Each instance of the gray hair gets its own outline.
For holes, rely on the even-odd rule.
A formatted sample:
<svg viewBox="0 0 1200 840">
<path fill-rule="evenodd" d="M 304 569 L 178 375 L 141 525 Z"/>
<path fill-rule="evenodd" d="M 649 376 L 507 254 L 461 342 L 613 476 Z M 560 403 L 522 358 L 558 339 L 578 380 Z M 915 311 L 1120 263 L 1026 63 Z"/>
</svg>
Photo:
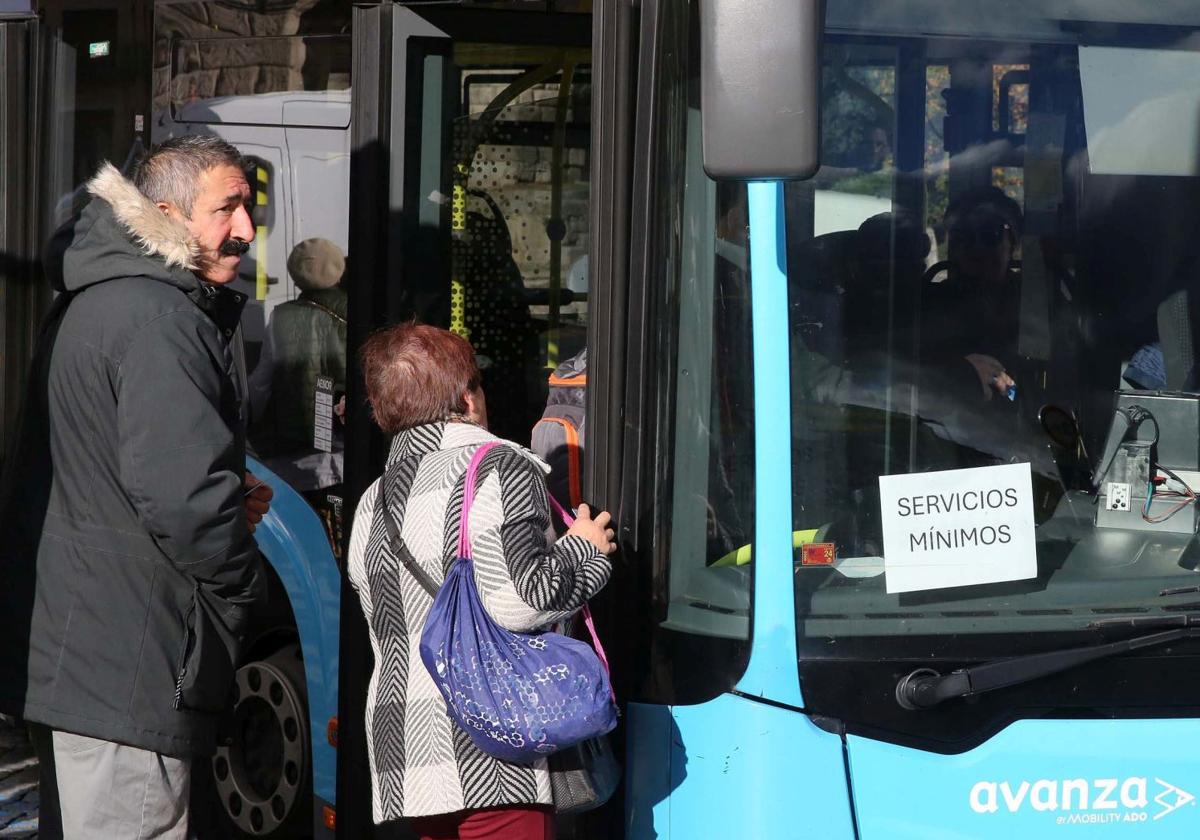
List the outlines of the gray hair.
<svg viewBox="0 0 1200 840">
<path fill-rule="evenodd" d="M 227 165 L 241 170 L 245 169 L 245 161 L 241 153 L 227 141 L 212 135 L 192 135 L 169 139 L 155 147 L 140 161 L 133 175 L 133 181 L 140 192 L 152 201 L 172 204 L 190 218 L 198 191 L 200 178 L 211 169 Z"/>
</svg>

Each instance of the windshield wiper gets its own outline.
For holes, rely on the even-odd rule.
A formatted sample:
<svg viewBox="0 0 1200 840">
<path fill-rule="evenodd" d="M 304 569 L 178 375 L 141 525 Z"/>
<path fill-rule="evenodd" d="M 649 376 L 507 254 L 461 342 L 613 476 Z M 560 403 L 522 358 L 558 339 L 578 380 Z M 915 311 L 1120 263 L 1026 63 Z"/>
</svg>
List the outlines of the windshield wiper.
<svg viewBox="0 0 1200 840">
<path fill-rule="evenodd" d="M 931 708 L 947 700 L 970 696 L 1052 675 L 1089 662 L 1189 638 L 1200 638 L 1200 616 L 1171 615 L 1147 617 L 1111 619 L 1093 622 L 1093 628 L 1140 627 L 1171 628 L 1141 635 L 1119 641 L 1002 659 L 942 675 L 928 667 L 916 670 L 899 680 L 895 692 L 897 701 L 904 709 L 915 710 Z"/>
</svg>

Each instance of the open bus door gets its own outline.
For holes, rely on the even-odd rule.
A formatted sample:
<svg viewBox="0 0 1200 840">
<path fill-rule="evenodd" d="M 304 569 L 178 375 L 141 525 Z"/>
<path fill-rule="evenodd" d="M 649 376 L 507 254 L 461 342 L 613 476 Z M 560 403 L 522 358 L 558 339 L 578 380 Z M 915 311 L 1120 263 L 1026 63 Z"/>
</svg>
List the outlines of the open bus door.
<svg viewBox="0 0 1200 840">
<path fill-rule="evenodd" d="M 587 326 L 591 19 L 587 14 L 384 4 L 356 9 L 353 23 L 355 75 L 351 176 L 351 263 L 349 344 L 352 355 L 372 330 L 411 318 L 448 328 L 472 341 L 482 367 L 492 432 L 525 445 L 545 403 L 548 376 L 556 365 L 584 348 Z M 383 836 L 394 829 L 374 829 L 363 717 L 371 666 L 366 629 L 355 592 L 343 585 L 340 681 L 337 832 L 342 837 Z M 352 410 L 348 416 L 346 466 L 348 511 L 382 470 L 387 444 L 364 410 Z M 364 406 L 362 385 L 356 371 L 348 389 L 351 406 Z"/>
<path fill-rule="evenodd" d="M 351 349 L 377 327 L 413 316 L 463 332 L 481 353 L 494 432 L 524 442 L 543 407 L 546 379 L 555 362 L 588 345 L 587 451 L 582 496 L 617 516 L 620 552 L 611 582 L 592 604 L 629 722 L 611 736 L 619 757 L 629 750 L 624 795 L 561 831 L 564 837 L 642 836 L 651 804 L 665 801 L 672 783 L 658 777 L 674 750 L 669 711 L 729 693 L 746 668 L 749 652 L 751 567 L 746 564 L 756 516 L 756 380 L 750 315 L 747 188 L 707 178 L 702 167 L 698 22 L 687 6 L 646 0 L 637 7 L 598 3 L 590 15 L 552 11 L 525 11 L 432 5 L 381 5 L 356 10 L 351 223 Z M 338 836 L 372 837 L 363 711 L 371 663 L 359 605 L 350 587 L 343 587 L 338 794 Z M 363 410 L 362 382 L 350 380 L 346 502 L 351 505 L 381 470 L 386 446 Z M 786 358 L 775 353 L 776 378 L 762 376 L 761 390 L 778 395 Z"/>
</svg>

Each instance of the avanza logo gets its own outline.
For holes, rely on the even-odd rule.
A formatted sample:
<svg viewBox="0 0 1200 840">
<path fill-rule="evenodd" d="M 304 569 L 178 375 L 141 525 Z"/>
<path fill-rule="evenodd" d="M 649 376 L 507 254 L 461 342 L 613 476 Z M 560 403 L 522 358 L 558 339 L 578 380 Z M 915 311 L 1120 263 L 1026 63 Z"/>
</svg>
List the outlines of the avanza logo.
<svg viewBox="0 0 1200 840">
<path fill-rule="evenodd" d="M 1080 822 L 1115 822 L 1123 818 L 1115 812 L 1125 810 L 1123 821 L 1140 822 L 1149 819 L 1158 820 L 1195 801 L 1193 794 L 1159 778 L 1153 778 L 1153 794 L 1151 798 L 1151 781 L 1146 777 L 1129 777 L 1122 779 L 1112 778 L 1021 781 L 979 781 L 971 788 L 969 800 L 971 809 L 978 814 L 998 813 L 1002 809 L 1014 814 L 1026 811 L 1066 814 L 1057 820 L 1061 824 Z"/>
</svg>

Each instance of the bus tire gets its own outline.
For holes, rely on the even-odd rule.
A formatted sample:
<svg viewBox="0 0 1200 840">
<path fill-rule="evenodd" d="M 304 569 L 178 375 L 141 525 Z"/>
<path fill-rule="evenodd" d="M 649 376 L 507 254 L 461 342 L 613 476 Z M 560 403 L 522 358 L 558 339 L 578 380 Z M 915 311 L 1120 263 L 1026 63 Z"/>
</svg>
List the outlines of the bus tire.
<svg viewBox="0 0 1200 840">
<path fill-rule="evenodd" d="M 235 677 L 234 706 L 223 726 L 216 751 L 205 770 L 210 773 L 227 836 L 262 838 L 309 836 L 312 825 L 312 792 L 311 739 L 303 662 L 299 642 L 292 642 L 263 658 L 248 661 L 239 668 Z"/>
</svg>

